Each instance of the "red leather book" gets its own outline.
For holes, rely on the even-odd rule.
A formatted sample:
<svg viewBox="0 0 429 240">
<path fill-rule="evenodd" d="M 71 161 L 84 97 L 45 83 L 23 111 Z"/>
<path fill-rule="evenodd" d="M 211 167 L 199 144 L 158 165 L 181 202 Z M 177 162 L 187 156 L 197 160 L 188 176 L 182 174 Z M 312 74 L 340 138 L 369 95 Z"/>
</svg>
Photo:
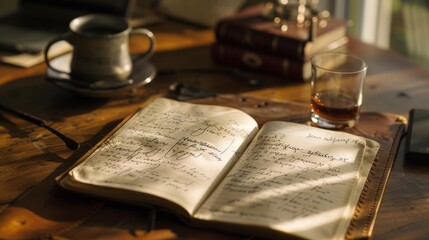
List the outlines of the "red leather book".
<svg viewBox="0 0 429 240">
<path fill-rule="evenodd" d="M 213 60 L 221 64 L 234 67 L 251 69 L 260 72 L 268 73 L 270 74 L 284 76 L 291 80 L 306 81 L 310 79 L 311 75 L 311 60 L 304 61 L 288 59 L 288 58 L 251 49 L 235 45 L 219 42 L 213 44 L 211 50 L 211 55 Z M 321 51 L 343 51 L 346 49 L 343 48 L 349 39 L 345 37 L 333 42 Z"/>
<path fill-rule="evenodd" d="M 310 61 L 298 61 L 290 60 L 286 58 L 268 54 L 258 51 L 248 49 L 233 45 L 221 43 L 214 43 L 211 49 L 212 58 L 217 62 L 225 65 L 242 68 L 252 69 L 261 72 L 289 77 L 290 79 L 302 81 L 308 80 L 311 76 L 311 65 Z"/>
<path fill-rule="evenodd" d="M 222 20 L 216 25 L 215 30 L 217 41 L 241 46 L 284 57 L 291 59 L 304 61 L 309 59 L 313 55 L 331 43 L 346 36 L 346 21 L 331 18 L 320 20 L 317 25 L 316 32 L 316 36 L 313 41 L 309 41 L 309 26 L 299 26 L 295 23 L 289 23 L 287 31 L 283 31 L 271 20 L 261 14 L 261 12 L 254 9 L 249 9 L 237 15 L 237 16 Z"/>
</svg>

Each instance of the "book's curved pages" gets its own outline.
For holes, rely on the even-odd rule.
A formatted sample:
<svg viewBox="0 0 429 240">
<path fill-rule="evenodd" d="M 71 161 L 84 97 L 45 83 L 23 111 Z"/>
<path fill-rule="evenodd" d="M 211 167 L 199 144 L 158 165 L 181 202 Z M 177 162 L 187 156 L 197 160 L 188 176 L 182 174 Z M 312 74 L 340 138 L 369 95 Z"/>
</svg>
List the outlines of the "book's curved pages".
<svg viewBox="0 0 429 240">
<path fill-rule="evenodd" d="M 268 236 L 326 239 L 344 238 L 379 146 L 375 141 L 348 133 L 325 130 L 301 124 L 275 121 L 266 123 L 255 137 L 258 127 L 256 123 L 250 116 L 239 110 L 224 107 L 185 103 L 160 98 L 138 112 L 129 119 L 91 154 L 83 159 L 58 181 L 60 185 L 70 190 L 141 205 L 152 204 L 171 210 L 188 219 L 190 223 L 213 227 L 230 225 L 242 230 Z"/>
<path fill-rule="evenodd" d="M 69 172 L 68 178 L 62 182 L 64 186 L 91 194 L 122 199 L 136 203 L 162 205 L 188 216 L 192 215 L 201 202 L 235 162 L 257 130 L 257 123 L 248 115 L 235 109 L 223 107 L 210 107 L 186 103 L 181 103 L 166 99 L 160 98 L 134 115 L 83 162 Z"/>
<path fill-rule="evenodd" d="M 352 215 L 378 149 L 379 145 L 374 141 L 349 134 L 324 130 L 299 124 L 284 122 L 268 122 L 262 128 L 241 158 L 216 189 L 209 199 L 205 202 L 194 217 L 201 220 L 228 222 L 232 224 L 249 225 L 255 225 L 311 239 L 343 239 L 345 235 Z"/>
</svg>

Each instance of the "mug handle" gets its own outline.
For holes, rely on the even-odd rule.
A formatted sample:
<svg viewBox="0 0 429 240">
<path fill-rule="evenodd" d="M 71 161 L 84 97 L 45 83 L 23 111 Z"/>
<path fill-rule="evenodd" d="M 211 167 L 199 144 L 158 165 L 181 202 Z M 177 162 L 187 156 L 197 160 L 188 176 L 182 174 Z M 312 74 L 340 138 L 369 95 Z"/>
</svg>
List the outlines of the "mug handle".
<svg viewBox="0 0 429 240">
<path fill-rule="evenodd" d="M 155 50 L 156 43 L 154 34 L 149 30 L 144 28 L 139 28 L 135 29 L 132 29 L 130 33 L 130 35 L 136 35 L 138 34 L 147 36 L 150 42 L 149 43 L 149 50 L 145 53 L 141 55 L 137 56 L 137 58 L 133 59 L 137 62 L 138 61 L 147 61 L 153 54 Z"/>
<path fill-rule="evenodd" d="M 72 34 L 71 32 L 67 32 L 65 33 L 60 35 L 48 42 L 44 50 L 44 56 L 45 62 L 47 65 L 47 67 L 57 72 L 66 74 L 70 76 L 70 72 L 66 72 L 55 68 L 51 65 L 48 55 L 50 48 L 56 43 L 63 40 L 68 42 L 69 44 L 73 44 L 72 41 Z"/>
</svg>

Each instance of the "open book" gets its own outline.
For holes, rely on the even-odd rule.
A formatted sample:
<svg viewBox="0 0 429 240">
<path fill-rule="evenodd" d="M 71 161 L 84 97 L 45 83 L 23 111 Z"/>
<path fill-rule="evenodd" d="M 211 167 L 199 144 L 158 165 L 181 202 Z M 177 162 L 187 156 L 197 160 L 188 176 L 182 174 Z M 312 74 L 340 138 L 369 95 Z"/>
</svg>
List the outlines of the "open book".
<svg viewBox="0 0 429 240">
<path fill-rule="evenodd" d="M 83 157 L 76 165 L 58 180 L 59 184 L 67 189 L 88 194 L 135 204 L 162 207 L 178 214 L 191 224 L 273 237 L 296 237 L 316 239 L 343 239 L 379 146 L 378 142 L 343 132 L 325 130 L 301 124 L 276 121 L 265 123 L 259 131 L 256 121 L 242 111 L 231 108 L 179 102 L 162 98 L 158 98 L 128 119 L 92 152 Z"/>
</svg>

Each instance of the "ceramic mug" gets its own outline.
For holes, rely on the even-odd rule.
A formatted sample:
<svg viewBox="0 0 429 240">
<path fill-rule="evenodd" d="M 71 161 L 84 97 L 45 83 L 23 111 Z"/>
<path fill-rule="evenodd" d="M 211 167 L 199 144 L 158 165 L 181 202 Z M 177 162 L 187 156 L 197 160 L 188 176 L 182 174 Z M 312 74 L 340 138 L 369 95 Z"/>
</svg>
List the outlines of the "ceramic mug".
<svg viewBox="0 0 429 240">
<path fill-rule="evenodd" d="M 146 61 L 153 55 L 155 48 L 155 38 L 153 34 L 150 30 L 142 28 L 132 29 L 125 19 L 103 14 L 92 14 L 74 18 L 70 23 L 68 32 L 55 38 L 48 43 L 44 52 L 45 61 L 48 67 L 55 71 L 69 75 L 71 79 L 91 83 L 99 81 L 128 81 L 133 69 L 133 61 L 130 54 L 129 47 L 129 36 L 139 34 L 146 36 L 149 40 L 149 47 L 147 51 L 137 57 L 134 61 Z M 69 73 L 55 68 L 51 65 L 48 56 L 50 48 L 57 42 L 64 40 L 73 45 L 73 53 Z"/>
</svg>

